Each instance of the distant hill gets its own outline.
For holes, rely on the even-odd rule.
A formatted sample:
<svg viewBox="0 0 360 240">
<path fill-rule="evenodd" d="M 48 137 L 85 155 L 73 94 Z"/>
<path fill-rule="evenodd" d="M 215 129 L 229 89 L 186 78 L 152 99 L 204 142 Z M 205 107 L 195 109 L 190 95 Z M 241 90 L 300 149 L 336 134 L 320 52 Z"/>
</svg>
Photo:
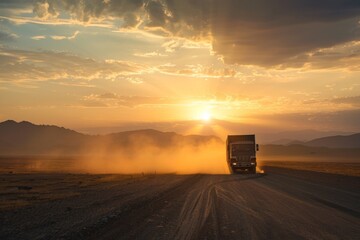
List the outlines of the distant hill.
<svg viewBox="0 0 360 240">
<path fill-rule="evenodd" d="M 335 148 L 319 147 L 315 147 L 300 145 L 291 145 L 287 146 L 281 145 L 261 145 L 257 157 L 261 161 L 296 161 L 329 162 L 360 162 L 360 148 Z"/>
<path fill-rule="evenodd" d="M 304 142 L 297 140 L 292 139 L 288 139 L 284 138 L 286 139 L 281 139 L 274 141 L 273 141 L 270 143 L 267 144 L 274 145 L 288 145 L 297 144 L 301 144 Z"/>
<path fill-rule="evenodd" d="M 356 133 L 358 134 L 354 134 L 346 136 L 331 136 L 327 137 L 319 138 L 303 143 L 303 145 L 307 146 L 318 147 L 339 148 L 360 148 L 360 133 Z"/>
<path fill-rule="evenodd" d="M 0 155 L 4 156 L 13 155 L 53 155 L 62 156 L 86 154 L 96 154 L 97 150 L 106 153 L 113 153 L 119 151 L 125 151 L 129 154 L 137 153 L 142 150 L 149 147 L 157 149 L 171 148 L 194 147 L 210 143 L 216 143 L 223 144 L 222 140 L 215 136 L 210 136 L 190 135 L 186 136 L 178 134 L 174 132 L 163 132 L 151 129 L 120 132 L 104 135 L 87 135 L 68 129 L 56 126 L 42 125 L 36 125 L 26 121 L 20 122 L 10 120 L 0 123 Z M 290 145 L 284 146 L 283 144 L 261 145 L 259 155 L 259 159 L 276 159 L 280 158 L 289 159 L 311 159 L 318 158 L 322 161 L 330 158 L 347 161 L 350 159 L 360 160 L 360 134 L 354 134 L 347 136 L 335 136 L 319 138 L 307 142 L 295 141 L 291 141 L 285 138 L 283 142 L 290 141 Z M 221 145 L 219 151 L 225 150 Z"/>
<path fill-rule="evenodd" d="M 356 133 L 358 134 L 344 135 L 329 136 L 318 138 L 316 138 L 312 140 L 306 141 L 297 140 L 285 139 L 280 139 L 276 141 L 269 143 L 269 145 L 282 145 L 286 146 L 295 145 L 300 145 L 312 147 L 317 147 L 338 148 L 360 148 L 360 133 Z"/>
<path fill-rule="evenodd" d="M 333 136 L 318 138 L 306 142 L 298 141 L 291 141 L 286 144 L 274 144 L 262 145 L 259 154 L 259 159 L 267 161 L 271 160 L 294 161 L 319 161 L 360 162 L 360 133 L 346 136 Z"/>
<path fill-rule="evenodd" d="M 17 122 L 10 120 L 0 123 L 0 154 L 29 154 L 51 152 L 55 152 L 61 150 L 71 152 L 78 150 L 81 144 L 86 140 L 87 136 L 71 130 L 55 126 L 41 125 L 35 125 L 29 122 L 24 121 L 22 122 Z"/>
<path fill-rule="evenodd" d="M 194 146 L 211 142 L 221 142 L 220 138 L 213 136 L 201 136 L 193 135 L 185 136 L 177 134 L 173 132 L 162 132 L 151 129 L 122 132 L 97 136 L 82 134 L 72 130 L 56 126 L 42 125 L 36 125 L 26 121 L 18 122 L 10 120 L 0 123 L 0 155 L 19 155 L 56 154 L 64 154 L 68 155 L 77 154 L 81 154 L 92 148 L 100 147 L 106 151 L 115 151 L 122 148 L 127 148 L 132 149 L 151 145 L 153 147 L 166 148 L 176 146 Z"/>
<path fill-rule="evenodd" d="M 278 144 L 282 145 L 297 144 L 301 144 L 304 142 L 311 141 L 309 140 L 320 138 L 331 136 L 344 135 L 346 135 L 355 134 L 350 132 L 328 131 L 305 130 L 300 130 L 296 131 L 287 131 L 271 133 L 260 133 L 256 136 L 259 143 L 264 144 L 273 144 L 277 145 Z"/>
<path fill-rule="evenodd" d="M 360 133 L 345 136 L 333 136 L 318 138 L 306 142 L 298 141 L 292 141 L 286 144 L 272 144 L 262 145 L 258 155 L 260 160 L 267 161 L 279 160 L 284 161 L 302 161 L 329 162 L 333 161 L 340 162 L 360 162 Z"/>
</svg>

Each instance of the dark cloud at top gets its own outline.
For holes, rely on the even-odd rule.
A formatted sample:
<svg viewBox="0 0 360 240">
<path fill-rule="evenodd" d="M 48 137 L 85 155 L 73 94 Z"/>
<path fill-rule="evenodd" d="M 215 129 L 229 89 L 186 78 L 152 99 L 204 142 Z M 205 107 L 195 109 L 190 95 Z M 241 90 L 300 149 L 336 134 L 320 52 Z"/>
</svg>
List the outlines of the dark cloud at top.
<svg viewBox="0 0 360 240">
<path fill-rule="evenodd" d="M 151 1 L 146 4 L 145 8 L 148 13 L 150 21 L 149 26 L 153 26 L 156 27 L 160 26 L 162 27 L 164 26 L 166 21 L 166 17 L 164 9 L 164 6 L 159 2 L 153 1 Z"/>
<path fill-rule="evenodd" d="M 216 10 L 215 21 L 212 25 L 212 33 L 215 38 L 213 45 L 215 51 L 225 56 L 225 61 L 231 63 L 240 63 L 267 66 L 282 64 L 301 54 L 313 51 L 320 48 L 326 48 L 357 39 L 359 39 L 358 20 L 356 13 L 359 15 L 359 7 L 354 6 L 355 2 L 351 2 L 347 5 L 342 3 L 337 4 L 333 1 L 319 1 L 315 4 L 311 1 L 266 1 L 259 0 L 255 1 L 242 1 L 235 4 L 232 0 L 230 5 L 225 4 Z"/>
<path fill-rule="evenodd" d="M 293 67 L 300 67 L 308 60 L 306 54 L 322 48 L 327 48 L 360 39 L 359 25 L 360 17 L 360 1 L 356 0 L 222 0 L 113 0 L 109 1 L 99 0 L 82 1 L 78 0 L 38 0 L 34 5 L 34 13 L 40 17 L 57 16 L 60 11 L 67 11 L 75 18 L 83 22 L 109 17 L 118 17 L 124 21 L 123 27 L 133 27 L 137 26 L 149 29 L 153 27 L 161 28 L 172 35 L 194 39 L 211 38 L 214 51 L 223 57 L 227 63 L 267 66 L 286 65 Z M 11 1 L 4 1 L 0 6 L 6 3 Z"/>
<path fill-rule="evenodd" d="M 57 16 L 59 11 L 66 11 L 70 13 L 72 17 L 80 21 L 87 22 L 91 21 L 93 19 L 110 17 L 118 17 L 122 18 L 127 17 L 123 20 L 129 19 L 130 22 L 125 22 L 125 25 L 135 26 L 134 22 L 135 16 L 134 18 L 134 14 L 138 14 L 138 11 L 142 9 L 144 5 L 144 0 L 116 0 L 118 1 L 90 0 L 85 1 L 79 0 L 38 0 L 34 2 L 34 7 L 33 11 L 37 16 L 42 18 L 44 15 L 42 10 L 48 10 L 49 15 Z"/>
<path fill-rule="evenodd" d="M 298 1 L 278 0 L 247 0 L 239 1 L 235 0 L 213 1 L 207 1 L 209 4 L 198 4 L 204 1 L 176 0 L 167 0 L 167 6 L 171 6 L 170 12 L 176 12 L 175 16 L 188 25 L 194 28 L 208 31 L 213 38 L 213 50 L 224 57 L 226 63 L 251 64 L 265 66 L 272 66 L 286 63 L 299 55 L 322 48 L 330 47 L 347 42 L 359 39 L 360 1 L 327 1 L 321 0 L 317 1 L 305 0 Z M 181 13 L 176 11 L 182 9 Z M 182 8 L 185 4 L 186 9 Z"/>
</svg>

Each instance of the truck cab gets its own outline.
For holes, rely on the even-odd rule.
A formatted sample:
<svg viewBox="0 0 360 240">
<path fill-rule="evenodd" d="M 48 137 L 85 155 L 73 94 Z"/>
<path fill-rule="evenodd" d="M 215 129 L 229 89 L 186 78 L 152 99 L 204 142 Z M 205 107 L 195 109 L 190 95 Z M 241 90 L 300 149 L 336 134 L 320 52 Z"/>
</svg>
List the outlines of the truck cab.
<svg viewBox="0 0 360 240">
<path fill-rule="evenodd" d="M 256 173 L 256 168 L 257 164 L 256 157 L 256 153 L 259 149 L 258 144 L 255 143 L 255 135 L 228 135 L 226 143 L 226 153 L 227 161 L 230 173 L 234 174 L 235 173 L 245 172 L 250 173 Z"/>
</svg>

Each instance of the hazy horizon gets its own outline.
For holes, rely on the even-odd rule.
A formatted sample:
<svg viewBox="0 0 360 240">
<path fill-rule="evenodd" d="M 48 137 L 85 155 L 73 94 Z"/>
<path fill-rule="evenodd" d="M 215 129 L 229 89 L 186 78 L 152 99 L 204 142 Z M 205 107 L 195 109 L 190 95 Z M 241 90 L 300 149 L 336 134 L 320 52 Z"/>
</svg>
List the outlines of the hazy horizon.
<svg viewBox="0 0 360 240">
<path fill-rule="evenodd" d="M 215 136 L 225 142 L 227 135 L 246 134 L 255 134 L 257 137 L 257 142 L 261 144 L 285 144 L 298 141 L 300 142 L 304 142 L 323 137 L 339 136 L 345 136 L 360 133 L 358 132 L 332 131 L 309 129 L 285 129 L 275 128 L 257 127 L 245 125 L 213 119 L 210 121 L 200 123 L 197 121 L 167 122 L 158 122 L 154 123 L 144 122 L 120 123 L 116 125 L 112 126 L 81 128 L 74 128 L 46 123 L 36 123 L 25 120 L 17 121 L 12 119 L 8 119 L 0 123 L 11 121 L 15 121 L 15 123 L 29 122 L 30 123 L 39 126 L 54 126 L 71 130 L 87 135 L 104 135 L 127 132 L 153 130 L 165 133 L 170 132 L 185 136 L 197 135 L 202 136 Z M 195 134 L 192 130 L 195 124 L 198 128 Z"/>
</svg>

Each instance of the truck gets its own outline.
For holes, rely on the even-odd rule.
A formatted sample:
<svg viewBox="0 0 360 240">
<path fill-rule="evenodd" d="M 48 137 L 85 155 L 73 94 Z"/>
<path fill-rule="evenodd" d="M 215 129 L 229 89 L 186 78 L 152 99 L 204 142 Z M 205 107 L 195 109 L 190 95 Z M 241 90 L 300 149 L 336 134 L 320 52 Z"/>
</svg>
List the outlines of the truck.
<svg viewBox="0 0 360 240">
<path fill-rule="evenodd" d="M 230 173 L 233 174 L 243 172 L 251 173 L 255 174 L 256 172 L 257 161 L 256 160 L 256 153 L 259 149 L 259 145 L 255 141 L 255 135 L 253 134 L 251 135 L 228 135 L 226 142 L 226 154 L 227 162 L 229 169 Z"/>
</svg>

